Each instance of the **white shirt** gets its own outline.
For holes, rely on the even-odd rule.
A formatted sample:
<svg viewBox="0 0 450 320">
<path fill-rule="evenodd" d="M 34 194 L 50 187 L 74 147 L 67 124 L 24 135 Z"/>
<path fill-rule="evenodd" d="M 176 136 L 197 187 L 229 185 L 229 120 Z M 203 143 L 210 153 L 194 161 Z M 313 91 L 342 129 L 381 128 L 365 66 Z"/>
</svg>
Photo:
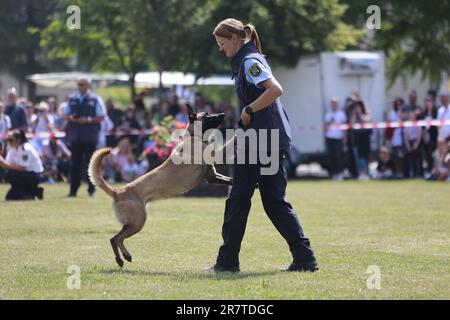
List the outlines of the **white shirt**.
<svg viewBox="0 0 450 320">
<path fill-rule="evenodd" d="M 348 121 L 345 114 L 342 110 L 338 110 L 334 112 L 330 110 L 326 113 L 325 118 L 325 122 L 327 123 L 331 123 L 331 125 L 339 124 L 344 124 Z M 336 139 L 343 139 L 344 137 L 344 130 L 331 129 L 327 129 L 326 136 L 327 138 Z"/>
<path fill-rule="evenodd" d="M 8 115 L 4 114 L 3 116 L 0 116 L 0 140 L 7 137 L 5 137 L 5 136 L 10 128 L 11 128 L 11 123 L 10 118 Z"/>
<path fill-rule="evenodd" d="M 48 123 L 46 120 L 44 117 L 45 116 L 32 116 L 31 121 L 37 121 L 35 128 L 35 132 L 48 132 L 54 128 L 54 119 L 53 115 L 49 114 L 47 114 Z"/>
<path fill-rule="evenodd" d="M 34 147 L 30 143 L 26 143 L 16 148 L 10 148 L 5 159 L 8 164 L 13 165 L 17 165 L 25 168 L 25 171 L 38 173 L 42 173 L 44 170 L 41 160 L 38 153 Z"/>
<path fill-rule="evenodd" d="M 393 128 L 393 133 L 391 143 L 392 147 L 401 147 L 403 144 L 402 133 L 402 129 L 400 128 Z M 390 120 L 391 122 L 395 122 L 400 121 L 400 117 L 398 113 L 394 110 L 392 110 L 390 116 Z"/>
<path fill-rule="evenodd" d="M 437 119 L 442 120 L 450 120 L 450 105 L 446 106 L 448 107 L 442 106 L 438 109 Z M 450 125 L 445 125 L 439 128 L 439 132 L 438 139 L 440 139 L 444 140 L 449 137 L 450 137 Z"/>
</svg>

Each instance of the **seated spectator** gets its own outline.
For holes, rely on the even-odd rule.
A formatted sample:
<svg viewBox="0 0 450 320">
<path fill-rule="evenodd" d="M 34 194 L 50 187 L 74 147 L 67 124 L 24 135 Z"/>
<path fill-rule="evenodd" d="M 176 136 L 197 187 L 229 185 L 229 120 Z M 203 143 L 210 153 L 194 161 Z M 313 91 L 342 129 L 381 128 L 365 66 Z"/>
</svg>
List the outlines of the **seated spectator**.
<svg viewBox="0 0 450 320">
<path fill-rule="evenodd" d="M 44 175 L 50 183 L 62 180 L 67 183 L 68 179 L 67 179 L 70 167 L 70 162 L 71 152 L 67 147 L 62 141 L 57 139 L 55 134 L 52 133 L 49 140 L 45 141 L 42 147 L 41 152 L 41 157 L 43 161 L 44 169 Z"/>
<path fill-rule="evenodd" d="M 116 148 L 113 149 L 111 153 L 113 156 L 114 161 L 115 169 L 119 176 L 119 181 L 126 182 L 130 182 L 134 180 L 141 175 L 145 174 L 147 167 L 145 162 L 139 163 L 138 164 L 132 151 L 132 146 L 128 138 L 124 138 L 120 140 Z"/>
<path fill-rule="evenodd" d="M 450 156 L 449 143 L 445 140 L 439 139 L 437 145 L 437 149 L 435 153 L 434 167 L 431 173 L 432 174 L 425 178 L 430 181 L 450 181 Z"/>
<path fill-rule="evenodd" d="M 11 186 L 6 196 L 6 200 L 33 200 L 37 197 L 39 199 L 43 199 L 44 188 L 38 186 L 44 169 L 38 153 L 31 144 L 28 143 L 24 130 L 14 130 L 9 133 L 7 140 L 9 145 L 9 149 L 5 160 L 1 155 L 0 158 L 0 166 L 8 171 L 6 176 Z"/>
<path fill-rule="evenodd" d="M 395 165 L 393 161 L 392 161 L 390 157 L 390 153 L 388 148 L 384 146 L 381 146 L 379 152 L 379 157 L 378 164 L 376 169 L 376 173 L 373 176 L 374 179 L 378 179 L 382 180 L 387 179 L 391 179 L 395 178 Z"/>
</svg>

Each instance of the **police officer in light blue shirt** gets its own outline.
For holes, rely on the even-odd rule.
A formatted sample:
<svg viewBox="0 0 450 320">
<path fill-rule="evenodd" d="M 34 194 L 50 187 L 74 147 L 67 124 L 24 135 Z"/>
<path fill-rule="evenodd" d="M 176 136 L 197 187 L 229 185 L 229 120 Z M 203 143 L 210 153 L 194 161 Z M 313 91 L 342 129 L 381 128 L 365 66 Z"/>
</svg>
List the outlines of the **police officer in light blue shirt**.
<svg viewBox="0 0 450 320">
<path fill-rule="evenodd" d="M 68 141 L 71 151 L 71 168 L 70 172 L 71 176 L 69 197 L 76 197 L 78 189 L 81 183 L 83 177 L 88 183 L 88 195 L 93 196 L 95 192 L 95 187 L 87 177 L 87 170 L 90 159 L 96 148 L 99 139 L 100 127 L 100 122 L 105 118 L 106 112 L 102 99 L 94 94 L 89 90 L 90 82 L 87 78 L 81 78 L 78 82 L 78 91 L 68 97 L 68 101 L 64 109 L 64 117 L 68 123 L 66 129 L 66 140 Z"/>
<path fill-rule="evenodd" d="M 233 185 L 226 203 L 222 231 L 223 243 L 219 250 L 216 263 L 210 270 L 216 272 L 230 271 L 239 272 L 239 254 L 254 191 L 258 185 L 265 212 L 279 232 L 287 242 L 293 258 L 291 265 L 282 271 L 315 271 L 319 269 L 308 238 L 304 234 L 296 213 L 289 202 L 285 198 L 285 193 L 287 182 L 287 175 L 280 158 L 277 174 L 269 175 L 261 175 L 262 163 L 259 159 L 255 165 L 249 162 L 242 164 L 235 162 L 233 180 Z M 242 22 L 234 19 L 226 19 L 219 23 L 214 30 L 213 34 L 220 49 L 230 58 L 236 92 L 241 109 L 241 120 L 239 124 L 243 130 L 254 129 L 258 131 L 267 129 L 269 134 L 278 131 L 279 135 L 277 145 L 265 145 L 266 149 L 275 154 L 279 153 L 283 158 L 291 146 L 291 132 L 288 118 L 279 98 L 283 92 L 281 86 L 273 76 L 269 65 L 262 54 L 258 35 L 254 26 L 249 24 L 244 26 Z M 264 148 L 259 143 L 253 144 L 257 149 Z M 267 142 L 272 141 L 272 135 L 268 136 Z"/>
</svg>

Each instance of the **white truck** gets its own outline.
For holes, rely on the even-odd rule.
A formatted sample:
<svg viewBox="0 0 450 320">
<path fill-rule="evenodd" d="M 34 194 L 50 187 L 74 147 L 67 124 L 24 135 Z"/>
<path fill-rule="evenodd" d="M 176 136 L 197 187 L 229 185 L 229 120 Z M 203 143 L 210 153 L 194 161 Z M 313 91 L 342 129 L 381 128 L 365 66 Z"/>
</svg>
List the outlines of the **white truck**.
<svg viewBox="0 0 450 320">
<path fill-rule="evenodd" d="M 373 122 L 382 121 L 385 110 L 385 71 L 384 54 L 380 52 L 347 51 L 343 52 L 323 53 L 302 57 L 295 68 L 275 68 L 273 73 L 284 89 L 284 93 L 281 100 L 288 114 L 292 129 L 293 147 L 286 164 L 290 175 L 295 174 L 295 169 L 299 163 L 318 162 L 326 168 L 328 167 L 326 152 L 324 125 L 324 116 L 330 105 L 331 98 L 336 96 L 339 100 L 339 107 L 343 108 L 347 97 L 349 97 L 352 91 L 357 91 L 363 100 L 368 103 L 371 109 Z M 372 136 L 372 144 L 376 146 L 379 139 L 379 133 L 374 132 Z"/>
</svg>

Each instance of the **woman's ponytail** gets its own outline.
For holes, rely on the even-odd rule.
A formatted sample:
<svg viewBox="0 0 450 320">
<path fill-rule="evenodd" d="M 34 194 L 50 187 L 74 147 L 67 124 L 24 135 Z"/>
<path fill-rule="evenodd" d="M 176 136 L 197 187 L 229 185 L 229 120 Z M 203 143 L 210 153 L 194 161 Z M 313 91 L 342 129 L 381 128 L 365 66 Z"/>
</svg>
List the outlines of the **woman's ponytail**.
<svg viewBox="0 0 450 320">
<path fill-rule="evenodd" d="M 250 24 L 248 24 L 244 26 L 244 30 L 246 34 L 255 45 L 258 51 L 258 52 L 262 54 L 261 45 L 258 34 L 256 30 L 255 26 L 249 23 Z"/>
</svg>

